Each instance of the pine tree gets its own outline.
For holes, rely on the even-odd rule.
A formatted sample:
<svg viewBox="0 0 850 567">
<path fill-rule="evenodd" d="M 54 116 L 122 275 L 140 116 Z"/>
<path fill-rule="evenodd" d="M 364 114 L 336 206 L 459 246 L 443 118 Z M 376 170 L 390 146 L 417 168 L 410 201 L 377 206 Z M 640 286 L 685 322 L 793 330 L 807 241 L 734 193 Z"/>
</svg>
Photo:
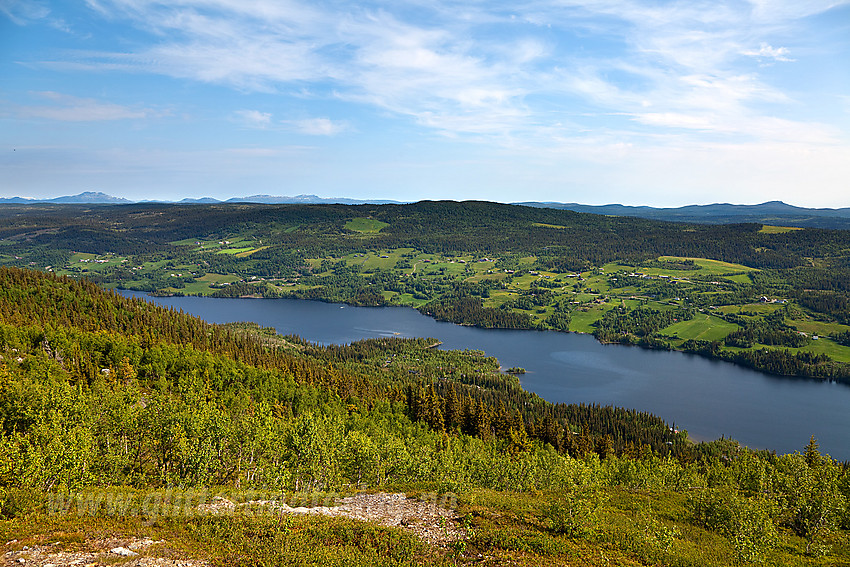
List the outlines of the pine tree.
<svg viewBox="0 0 850 567">
<path fill-rule="evenodd" d="M 491 425 L 492 421 L 490 415 L 489 408 L 484 404 L 482 400 L 479 400 L 476 407 L 475 416 L 475 435 L 484 440 L 490 440 L 492 433 Z"/>
<path fill-rule="evenodd" d="M 454 385 L 450 385 L 446 394 L 444 409 L 443 416 L 444 414 L 446 429 L 453 430 L 462 425 L 462 409 L 460 400 L 457 395 Z"/>
<path fill-rule="evenodd" d="M 510 454 L 515 455 L 529 450 L 531 446 L 524 424 L 524 420 L 518 411 L 512 413 L 507 433 L 507 438 L 509 442 L 507 450 Z"/>
<path fill-rule="evenodd" d="M 425 411 L 425 419 L 431 428 L 441 432 L 445 431 L 445 422 L 442 410 L 442 398 L 436 392 L 432 384 L 428 391 L 426 396 Z"/>
<path fill-rule="evenodd" d="M 574 456 L 578 458 L 583 458 L 589 455 L 594 449 L 594 443 L 593 438 L 590 433 L 587 424 L 583 423 L 578 434 L 575 445 L 575 452 Z"/>
<path fill-rule="evenodd" d="M 607 434 L 602 437 L 597 439 L 596 444 L 596 451 L 602 459 L 608 456 L 613 456 L 615 451 L 614 448 L 614 444 L 612 436 L 609 434 Z"/>
<path fill-rule="evenodd" d="M 822 464 L 822 457 L 819 451 L 819 446 L 817 441 L 813 435 L 812 435 L 809 442 L 806 447 L 804 453 L 805 461 L 810 467 L 815 468 Z"/>
</svg>

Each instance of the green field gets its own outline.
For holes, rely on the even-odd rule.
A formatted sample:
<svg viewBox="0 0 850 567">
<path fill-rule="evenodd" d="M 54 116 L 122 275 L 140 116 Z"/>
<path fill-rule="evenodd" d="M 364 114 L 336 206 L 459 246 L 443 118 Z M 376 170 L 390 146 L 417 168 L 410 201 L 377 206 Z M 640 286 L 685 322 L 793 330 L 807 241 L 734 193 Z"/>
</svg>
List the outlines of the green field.
<svg viewBox="0 0 850 567">
<path fill-rule="evenodd" d="M 170 293 L 178 293 L 188 295 L 208 295 L 213 291 L 209 286 L 209 285 L 199 281 L 194 281 L 196 282 L 187 283 L 182 287 L 179 288 L 175 287 L 168 287 L 162 288 L 162 291 Z"/>
<path fill-rule="evenodd" d="M 835 361 L 842 362 L 850 362 L 850 347 L 840 345 L 829 339 L 821 337 L 817 340 L 813 340 L 809 345 L 799 350 L 811 352 L 817 354 L 825 354 Z"/>
<path fill-rule="evenodd" d="M 235 257 L 241 258 L 245 258 L 259 251 L 269 248 L 269 246 L 261 246 L 261 247 L 249 249 L 249 250 L 237 253 Z"/>
<path fill-rule="evenodd" d="M 389 226 L 389 224 L 375 219 L 369 218 L 358 217 L 347 222 L 344 226 L 346 229 L 362 233 L 379 233 L 384 227 Z"/>
<path fill-rule="evenodd" d="M 782 308 L 782 304 L 772 303 L 747 303 L 747 304 L 723 306 L 717 309 L 722 313 L 733 314 L 756 315 L 761 316 L 768 315 L 777 310 Z"/>
<path fill-rule="evenodd" d="M 683 340 L 693 339 L 697 340 L 718 341 L 723 339 L 731 332 L 736 330 L 740 327 L 735 324 L 727 322 L 717 317 L 703 313 L 698 313 L 690 321 L 680 321 L 663 329 L 658 333 L 668 336 L 676 336 Z"/>
<path fill-rule="evenodd" d="M 71 263 L 77 263 L 83 261 L 81 260 L 86 260 L 90 261 L 98 258 L 98 254 L 76 252 L 71 255 Z"/>
<path fill-rule="evenodd" d="M 759 232 L 766 234 L 779 234 L 793 231 L 802 230 L 802 228 L 798 227 L 775 226 L 769 225 L 763 225 Z"/>
<path fill-rule="evenodd" d="M 229 275 L 218 274 L 212 273 L 208 273 L 198 279 L 199 282 L 203 282 L 208 284 L 212 284 L 233 283 L 240 280 L 238 276 L 227 274 Z"/>
<path fill-rule="evenodd" d="M 339 259 L 344 261 L 349 265 L 357 265 L 361 267 L 363 271 L 368 273 L 373 272 L 377 269 L 386 270 L 394 269 L 403 256 L 411 254 L 414 249 L 404 248 L 392 250 L 371 250 L 365 253 L 359 253 L 351 254 Z"/>
<path fill-rule="evenodd" d="M 585 333 L 592 333 L 596 328 L 592 324 L 602 317 L 603 313 L 611 308 L 611 306 L 603 305 L 594 305 L 576 310 L 572 312 L 571 317 L 570 331 Z"/>
<path fill-rule="evenodd" d="M 560 229 L 567 229 L 568 227 L 560 225 L 549 224 L 543 223 L 532 223 L 532 226 L 537 227 L 547 228 Z"/>
<path fill-rule="evenodd" d="M 662 256 L 657 260 L 662 261 L 674 261 L 693 260 L 696 265 L 700 266 L 700 270 L 695 270 L 695 272 L 703 274 L 727 274 L 731 272 L 739 272 L 758 271 L 757 269 L 738 264 L 709 259 L 688 257 Z"/>
<path fill-rule="evenodd" d="M 128 262 L 127 258 L 110 254 L 105 254 L 101 255 L 89 253 L 74 252 L 71 256 L 70 261 L 66 268 L 69 271 L 93 272 L 100 273 L 124 264 Z M 57 266 L 56 270 L 66 271 Z"/>
<path fill-rule="evenodd" d="M 845 363 L 850 362 L 850 347 L 846 347 L 838 344 L 826 338 L 820 338 L 817 340 L 812 340 L 806 347 L 798 348 L 780 347 L 768 345 L 756 344 L 754 348 L 759 349 L 786 351 L 793 353 L 803 352 L 807 352 L 815 354 L 825 354 L 835 361 Z M 744 350 L 738 347 L 723 347 L 724 350 L 736 352 Z"/>
<path fill-rule="evenodd" d="M 824 322 L 811 319 L 800 320 L 796 319 L 790 319 L 785 322 L 798 330 L 812 335 L 827 336 L 834 333 L 838 333 L 850 331 L 850 326 L 841 324 L 834 322 Z"/>
</svg>

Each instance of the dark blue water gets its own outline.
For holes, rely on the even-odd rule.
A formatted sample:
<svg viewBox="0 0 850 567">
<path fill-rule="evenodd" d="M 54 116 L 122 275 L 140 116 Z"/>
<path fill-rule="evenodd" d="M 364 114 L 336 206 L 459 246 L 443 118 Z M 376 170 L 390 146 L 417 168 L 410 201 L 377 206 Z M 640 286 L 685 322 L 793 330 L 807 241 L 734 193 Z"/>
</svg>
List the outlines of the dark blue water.
<svg viewBox="0 0 850 567">
<path fill-rule="evenodd" d="M 814 433 L 823 451 L 840 460 L 850 460 L 850 387 L 833 383 L 771 376 L 727 363 L 676 352 L 653 351 L 615 345 L 601 345 L 592 336 L 555 332 L 486 330 L 437 322 L 409 308 L 360 308 L 319 302 L 285 299 L 220 299 L 193 297 L 148 298 L 161 305 L 173 307 L 215 323 L 250 321 L 321 344 L 345 344 L 365 338 L 394 336 L 407 337 L 432 337 L 442 341 L 445 349 L 479 349 L 497 358 L 503 367 L 520 366 L 529 372 L 521 377 L 523 387 L 552 402 L 609 404 L 651 412 L 688 431 L 691 438 L 701 440 L 731 437 L 753 448 L 775 449 L 779 453 L 801 451 Z"/>
</svg>

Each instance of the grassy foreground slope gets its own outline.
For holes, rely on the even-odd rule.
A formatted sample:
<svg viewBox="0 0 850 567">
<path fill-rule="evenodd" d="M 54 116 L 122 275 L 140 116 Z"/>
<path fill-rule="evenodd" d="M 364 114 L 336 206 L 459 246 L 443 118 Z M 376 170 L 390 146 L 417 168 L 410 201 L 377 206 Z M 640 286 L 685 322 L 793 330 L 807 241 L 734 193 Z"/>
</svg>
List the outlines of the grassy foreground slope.
<svg viewBox="0 0 850 567">
<path fill-rule="evenodd" d="M 0 277 L 0 531 L 8 551 L 19 556 L 38 546 L 73 552 L 97 542 L 147 538 L 166 541 L 155 548 L 167 557 L 201 559 L 217 565 L 415 565 L 419 564 L 622 565 L 729 565 L 737 562 L 782 565 L 842 565 L 850 561 L 850 478 L 846 469 L 818 452 L 814 442 L 801 454 L 779 456 L 748 451 L 729 441 L 693 445 L 655 416 L 613 408 L 551 405 L 521 390 L 514 378 L 498 373 L 498 362 L 477 351 L 445 352 L 430 348 L 431 340 L 371 340 L 345 347 L 321 348 L 250 325 L 223 327 L 100 290 L 91 284 L 31 271 L 1 268 Z M 336 495 L 360 491 L 399 491 L 455 508 L 443 529 L 453 535 L 442 547 L 423 542 L 403 527 L 389 528 L 342 518 L 282 515 L 266 509 L 234 514 L 205 514 L 198 511 L 222 493 L 239 502 L 285 497 L 289 503 L 331 502 Z"/>
<path fill-rule="evenodd" d="M 85 277 L 101 285 L 160 293 L 308 298 L 362 305 L 409 305 L 439 319 L 485 327 L 551 329 L 592 333 L 602 341 L 681 350 L 723 359 L 778 374 L 850 381 L 850 230 L 774 230 L 758 224 L 710 225 L 681 224 L 480 202 L 423 202 L 409 205 L 249 205 L 7 206 L 0 209 L 0 265 L 35 268 L 75 277 Z"/>
</svg>

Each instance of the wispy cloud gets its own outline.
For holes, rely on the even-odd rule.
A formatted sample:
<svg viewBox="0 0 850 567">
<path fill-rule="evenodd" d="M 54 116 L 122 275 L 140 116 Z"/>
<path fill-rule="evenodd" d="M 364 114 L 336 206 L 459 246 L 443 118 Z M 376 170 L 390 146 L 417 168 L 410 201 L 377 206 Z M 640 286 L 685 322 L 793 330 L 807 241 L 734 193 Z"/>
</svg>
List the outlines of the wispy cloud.
<svg viewBox="0 0 850 567">
<path fill-rule="evenodd" d="M 256 110 L 239 110 L 234 113 L 235 120 L 242 125 L 251 128 L 266 129 L 271 125 L 272 113 L 263 112 Z"/>
<path fill-rule="evenodd" d="M 88 98 L 80 98 L 56 92 L 46 91 L 31 93 L 35 97 L 43 100 L 48 104 L 19 106 L 14 109 L 18 116 L 28 118 L 37 118 L 60 121 L 75 122 L 106 121 L 147 118 L 159 114 L 148 109 L 140 108 L 134 108 Z"/>
<path fill-rule="evenodd" d="M 780 117 L 789 123 L 799 120 L 790 109 L 795 99 L 764 77 L 764 63 L 793 63 L 787 32 L 809 16 L 850 3 L 846 0 L 815 0 L 801 4 L 768 0 L 677 1 L 660 3 L 637 0 L 527 0 L 484 3 L 449 0 L 341 3 L 310 3 L 299 0 L 176 0 L 88 0 L 88 5 L 105 17 L 125 21 L 150 34 L 150 42 L 118 53 L 77 53 L 66 62 L 51 62 L 69 68 L 120 69 L 230 86 L 242 92 L 293 94 L 363 105 L 409 119 L 412 123 L 446 135 L 497 138 L 508 143 L 583 135 L 599 116 L 619 115 L 633 118 L 620 126 L 632 137 L 655 135 L 651 128 L 678 128 L 695 136 L 710 134 L 759 140 L 775 134 L 769 120 L 783 106 L 789 109 Z M 317 118 L 279 123 L 290 129 L 317 135 L 334 135 L 350 127 L 346 122 Z M 272 117 L 259 111 L 236 111 L 238 122 L 254 128 L 274 128 Z M 823 134 L 824 130 L 815 124 L 810 133 Z M 806 130 L 805 123 L 791 130 Z"/>
<path fill-rule="evenodd" d="M 38 0 L 0 0 L 0 12 L 17 25 L 25 25 L 32 21 L 43 19 L 48 17 L 50 13 L 50 9 L 42 2 Z"/>
<path fill-rule="evenodd" d="M 789 57 L 790 50 L 785 47 L 781 47 L 775 48 L 766 43 L 762 42 L 758 50 L 748 50 L 742 51 L 742 54 L 763 59 L 771 59 L 783 62 L 793 62 L 794 60 Z"/>
<path fill-rule="evenodd" d="M 222 150 L 216 153 L 222 156 L 238 156 L 248 158 L 271 158 L 291 156 L 299 154 L 311 150 L 311 148 L 303 146 L 289 146 L 281 148 L 277 147 L 271 148 L 262 147 L 256 148 L 230 148 Z"/>
<path fill-rule="evenodd" d="M 112 17 L 127 18 L 156 35 L 156 44 L 118 57 L 128 66 L 183 78 L 227 84 L 243 90 L 272 91 L 310 84 L 313 91 L 407 115 L 424 126 L 453 133 L 506 134 L 546 124 L 546 117 L 529 101 L 536 96 L 573 96 L 610 111 L 631 112 L 646 101 L 665 113 L 692 113 L 699 110 L 700 100 L 713 101 L 718 91 L 709 83 L 730 85 L 730 78 L 741 72 L 731 63 L 740 54 L 778 61 L 790 61 L 788 48 L 761 41 L 758 49 L 742 47 L 759 35 L 771 32 L 759 25 L 768 19 L 775 29 L 777 20 L 799 17 L 840 4 L 826 1 L 813 8 L 782 11 L 766 0 L 756 2 L 754 9 L 732 2 L 676 2 L 659 5 L 627 0 L 570 1 L 525 1 L 508 5 L 441 2 L 338 6 L 311 5 L 296 1 L 183 0 L 174 3 L 155 0 L 100 0 L 89 4 Z M 543 26 L 574 34 L 589 29 L 625 46 L 611 57 L 587 56 L 555 40 L 547 42 L 535 36 Z M 642 80 L 640 86 L 611 80 L 605 76 L 627 67 Z M 745 105 L 756 90 L 750 85 L 729 98 Z M 685 86 L 683 76 L 714 76 L 714 80 Z M 315 132 L 328 131 L 328 124 L 314 123 Z M 694 102 L 693 108 L 682 107 L 682 95 Z M 109 63 L 107 56 L 89 63 Z"/>
<path fill-rule="evenodd" d="M 334 136 L 351 128 L 346 121 L 336 121 L 326 118 L 311 118 L 291 121 L 282 121 L 283 124 L 303 134 L 319 136 Z"/>
<path fill-rule="evenodd" d="M 233 120 L 246 128 L 266 130 L 284 130 L 297 132 L 302 134 L 318 136 L 334 136 L 351 129 L 350 122 L 343 120 L 333 120 L 329 118 L 321 117 L 280 120 L 275 120 L 272 113 L 255 110 L 239 110 L 233 113 Z"/>
<path fill-rule="evenodd" d="M 782 0 L 749 0 L 754 18 L 761 22 L 773 23 L 778 22 L 785 22 L 824 13 L 835 8 L 848 5 L 847 0 L 809 0 L 798 2 Z"/>
</svg>

